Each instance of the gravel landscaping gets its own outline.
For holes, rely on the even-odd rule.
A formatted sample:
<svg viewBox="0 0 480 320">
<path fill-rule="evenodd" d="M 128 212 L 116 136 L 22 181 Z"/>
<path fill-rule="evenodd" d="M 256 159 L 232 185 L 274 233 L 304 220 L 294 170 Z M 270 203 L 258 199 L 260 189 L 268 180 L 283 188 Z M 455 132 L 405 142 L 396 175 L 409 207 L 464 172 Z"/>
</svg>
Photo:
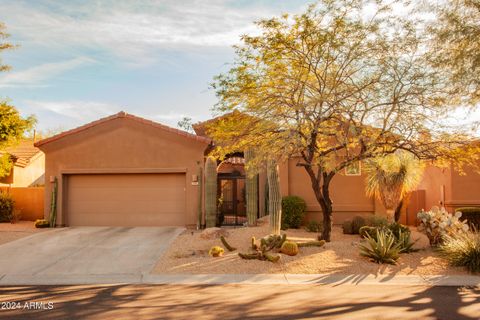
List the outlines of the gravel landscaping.
<svg viewBox="0 0 480 320">
<path fill-rule="evenodd" d="M 341 227 L 334 226 L 332 233 L 333 241 L 320 248 L 316 247 L 300 248 L 300 253 L 293 257 L 282 254 L 279 262 L 273 263 L 267 261 L 251 260 L 243 260 L 238 256 L 238 252 L 249 252 L 250 240 L 253 235 L 258 239 L 268 234 L 269 226 L 228 229 L 228 235 L 225 239 L 238 250 L 229 253 L 226 249 L 223 257 L 213 258 L 208 255 L 208 250 L 213 246 L 217 245 L 222 246 L 220 239 L 207 240 L 200 237 L 201 231 L 187 230 L 176 239 L 154 268 L 153 273 L 180 274 L 252 274 L 279 273 L 304 274 L 348 274 L 353 276 L 367 274 L 396 275 L 394 274 L 411 275 L 460 275 L 469 273 L 460 268 L 451 267 L 430 248 L 428 240 L 424 235 L 412 228 L 412 240 L 418 239 L 416 246 L 420 251 L 408 254 L 402 254 L 397 265 L 378 265 L 359 255 L 359 250 L 358 246 L 362 240 L 358 235 L 343 235 Z M 289 239 L 296 240 L 315 240 L 317 235 L 301 229 L 290 229 L 285 231 Z"/>
<path fill-rule="evenodd" d="M 43 232 L 49 229 L 39 229 L 34 227 L 34 222 L 30 221 L 20 221 L 14 224 L 10 223 L 0 223 L 0 245 L 9 242 L 28 236 L 38 232 Z"/>
</svg>

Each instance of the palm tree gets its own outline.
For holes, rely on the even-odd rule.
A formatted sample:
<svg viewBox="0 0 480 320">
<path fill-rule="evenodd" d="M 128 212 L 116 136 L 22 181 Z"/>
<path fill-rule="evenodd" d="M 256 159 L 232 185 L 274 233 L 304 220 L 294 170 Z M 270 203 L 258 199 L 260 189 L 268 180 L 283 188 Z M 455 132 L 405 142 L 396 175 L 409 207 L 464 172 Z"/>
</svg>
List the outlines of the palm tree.
<svg viewBox="0 0 480 320">
<path fill-rule="evenodd" d="M 365 170 L 367 174 L 366 185 L 366 191 L 367 195 L 377 197 L 383 204 L 387 210 L 387 217 L 391 220 L 399 221 L 402 206 L 406 200 L 406 196 L 418 186 L 422 177 L 424 166 L 413 154 L 405 151 L 400 151 L 383 157 L 370 160 L 365 163 Z"/>
</svg>

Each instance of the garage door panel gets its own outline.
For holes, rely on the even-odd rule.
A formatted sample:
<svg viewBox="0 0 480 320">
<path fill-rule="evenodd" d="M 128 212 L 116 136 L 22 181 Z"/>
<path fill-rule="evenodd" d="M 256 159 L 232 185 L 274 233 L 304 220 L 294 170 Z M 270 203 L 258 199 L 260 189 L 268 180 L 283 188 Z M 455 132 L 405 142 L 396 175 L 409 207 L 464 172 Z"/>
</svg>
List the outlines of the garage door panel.
<svg viewBox="0 0 480 320">
<path fill-rule="evenodd" d="M 67 178 L 67 223 L 71 226 L 162 226 L 170 225 L 175 226 L 185 225 L 185 174 L 123 174 L 101 175 L 72 175 Z"/>
</svg>

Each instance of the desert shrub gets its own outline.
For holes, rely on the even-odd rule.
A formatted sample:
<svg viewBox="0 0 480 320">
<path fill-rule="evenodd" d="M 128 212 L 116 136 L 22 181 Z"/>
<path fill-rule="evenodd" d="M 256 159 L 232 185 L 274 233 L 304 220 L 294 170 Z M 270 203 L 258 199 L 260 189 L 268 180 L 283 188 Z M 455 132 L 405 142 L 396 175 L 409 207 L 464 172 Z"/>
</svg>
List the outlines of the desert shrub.
<svg viewBox="0 0 480 320">
<path fill-rule="evenodd" d="M 464 267 L 471 272 L 480 272 L 480 235 L 478 232 L 468 231 L 454 236 L 448 235 L 444 236 L 442 244 L 438 248 L 440 255 L 448 260 L 451 265 L 456 266 Z"/>
<path fill-rule="evenodd" d="M 366 219 L 363 217 L 359 216 L 355 216 L 352 220 L 352 230 L 353 234 L 359 234 L 359 232 L 360 228 L 366 225 Z"/>
<path fill-rule="evenodd" d="M 372 227 L 376 227 L 387 226 L 389 223 L 387 219 L 387 218 L 381 216 L 373 215 L 374 216 L 369 216 L 366 220 L 366 225 Z"/>
<path fill-rule="evenodd" d="M 287 196 L 282 198 L 282 218 L 281 229 L 283 230 L 291 228 L 296 228 L 294 229 L 300 228 L 304 217 L 306 208 L 306 204 L 304 200 L 297 196 Z"/>
<path fill-rule="evenodd" d="M 346 234 L 353 234 L 353 228 L 352 221 L 348 220 L 345 220 L 342 225 L 343 233 Z"/>
<path fill-rule="evenodd" d="M 406 226 L 397 222 L 394 222 L 390 224 L 389 223 L 388 228 L 398 240 L 401 234 L 406 234 L 406 233 L 410 234 L 411 233 L 410 229 Z"/>
<path fill-rule="evenodd" d="M 381 229 L 377 229 L 377 233 L 376 238 L 370 237 L 367 233 L 367 245 L 361 244 L 360 247 L 360 254 L 379 264 L 387 263 L 388 264 L 395 264 L 399 257 L 400 252 L 400 248 L 396 241 L 396 240 L 392 233 Z"/>
<path fill-rule="evenodd" d="M 418 251 L 418 249 L 413 248 L 413 247 L 415 243 L 411 241 L 411 236 L 410 229 L 408 232 L 404 232 L 400 231 L 400 232 L 396 238 L 396 243 L 399 249 L 399 253 L 409 253 Z"/>
<path fill-rule="evenodd" d="M 363 238 L 367 238 L 367 234 L 368 235 L 371 237 L 376 238 L 376 234 L 378 227 L 367 226 L 363 226 L 359 231 L 359 235 Z"/>
<path fill-rule="evenodd" d="M 209 255 L 213 257 L 219 257 L 223 255 L 224 254 L 224 250 L 223 248 L 218 246 L 213 246 L 209 251 Z"/>
<path fill-rule="evenodd" d="M 14 212 L 14 201 L 10 194 L 9 194 L 5 192 L 0 192 L 0 222 L 8 222 L 12 221 Z"/>
<path fill-rule="evenodd" d="M 475 227 L 478 231 L 480 227 L 480 207 L 461 207 L 463 208 L 458 208 L 454 211 L 458 212 L 462 212 L 461 220 L 467 221 L 468 225 Z"/>
<path fill-rule="evenodd" d="M 37 219 L 34 224 L 36 228 L 48 228 L 50 225 L 48 220 L 44 219 Z"/>
<path fill-rule="evenodd" d="M 418 227 L 418 230 L 426 234 L 429 239 L 431 245 L 435 246 L 440 244 L 445 236 L 456 236 L 467 232 L 469 228 L 465 221 L 461 221 L 462 212 L 457 212 L 453 215 L 449 213 L 443 208 L 434 207 L 429 211 L 422 211 L 417 214 L 417 217 L 420 223 Z"/>
<path fill-rule="evenodd" d="M 322 222 L 314 221 L 309 221 L 305 227 L 306 231 L 311 232 L 319 233 L 323 231 L 323 224 Z"/>
</svg>

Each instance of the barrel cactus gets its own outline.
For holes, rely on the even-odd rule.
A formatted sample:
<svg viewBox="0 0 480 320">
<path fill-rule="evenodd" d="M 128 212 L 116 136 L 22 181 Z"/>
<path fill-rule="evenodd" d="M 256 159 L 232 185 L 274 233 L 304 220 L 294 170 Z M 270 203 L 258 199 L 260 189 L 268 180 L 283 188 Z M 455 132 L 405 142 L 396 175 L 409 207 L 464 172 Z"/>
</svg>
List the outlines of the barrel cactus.
<svg viewBox="0 0 480 320">
<path fill-rule="evenodd" d="M 255 226 L 258 212 L 258 174 L 256 174 L 254 168 L 251 167 L 251 161 L 254 156 L 253 150 L 249 148 L 245 152 L 245 159 L 247 166 L 246 189 L 246 197 L 247 221 L 249 226 Z"/>
<path fill-rule="evenodd" d="M 211 157 L 207 157 L 205 165 L 205 202 L 206 224 L 206 228 L 215 227 L 216 225 L 217 203 L 217 164 L 215 158 Z"/>
<path fill-rule="evenodd" d="M 269 204 L 270 226 L 270 234 L 280 235 L 282 209 L 281 205 L 282 199 L 280 191 L 280 186 L 278 172 L 278 167 L 275 161 L 271 160 L 267 164 L 267 173 L 269 189 Z"/>
<path fill-rule="evenodd" d="M 280 252 L 290 256 L 294 256 L 298 254 L 299 251 L 297 243 L 296 243 L 292 241 L 285 241 L 282 245 L 280 249 Z"/>
</svg>

